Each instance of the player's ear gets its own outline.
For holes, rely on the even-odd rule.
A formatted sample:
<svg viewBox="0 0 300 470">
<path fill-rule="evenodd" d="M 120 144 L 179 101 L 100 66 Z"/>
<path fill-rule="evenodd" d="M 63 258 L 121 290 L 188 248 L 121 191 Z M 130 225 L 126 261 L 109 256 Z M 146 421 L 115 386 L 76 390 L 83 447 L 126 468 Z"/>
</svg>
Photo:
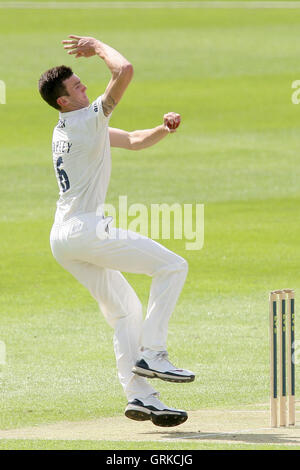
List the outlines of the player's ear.
<svg viewBox="0 0 300 470">
<path fill-rule="evenodd" d="M 61 108 L 65 107 L 68 103 L 68 101 L 66 97 L 62 96 L 60 97 L 58 97 L 56 101 L 57 103 L 60 107 Z"/>
</svg>

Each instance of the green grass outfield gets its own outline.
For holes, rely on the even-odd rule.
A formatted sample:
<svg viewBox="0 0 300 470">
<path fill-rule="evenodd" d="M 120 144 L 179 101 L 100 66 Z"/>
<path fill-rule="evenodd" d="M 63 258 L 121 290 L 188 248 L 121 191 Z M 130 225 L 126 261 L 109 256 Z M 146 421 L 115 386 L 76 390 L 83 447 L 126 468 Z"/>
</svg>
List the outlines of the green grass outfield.
<svg viewBox="0 0 300 470">
<path fill-rule="evenodd" d="M 189 264 L 188 279 L 170 323 L 168 346 L 171 360 L 198 373 L 197 381 L 185 386 L 156 383 L 166 404 L 191 410 L 207 408 L 233 408 L 268 402 L 268 292 L 274 288 L 293 287 L 299 293 L 300 175 L 300 107 L 291 103 L 292 82 L 300 77 L 299 14 L 292 10 L 172 10 L 166 9 L 132 10 L 4 10 L 0 12 L 1 59 L 0 77 L 7 85 L 7 105 L 0 105 L 0 181 L 1 193 L 0 226 L 0 338 L 7 346 L 7 360 L 0 389 L 0 430 L 65 420 L 74 421 L 122 414 L 126 402 L 117 378 L 112 343 L 112 334 L 87 291 L 56 263 L 50 252 L 49 235 L 55 209 L 57 190 L 51 159 L 51 134 L 58 114 L 41 101 L 37 91 L 37 79 L 46 68 L 63 63 L 71 65 L 87 86 L 91 99 L 102 93 L 110 75 L 97 58 L 76 61 L 65 54 L 59 42 L 70 33 L 94 35 L 118 49 L 135 65 L 135 77 L 124 98 L 112 116 L 111 125 L 130 130 L 158 125 L 164 112 L 172 110 L 182 113 L 182 125 L 177 134 L 169 136 L 155 147 L 141 152 L 112 150 L 113 170 L 107 202 L 117 204 L 119 194 L 128 196 L 128 203 L 205 203 L 205 245 L 201 251 L 186 251 L 182 240 L 163 241 L 164 245 L 186 258 Z M 99 443 L 29 441 L 0 441 L 0 448 L 99 448 Z M 128 276 L 145 306 L 150 282 L 147 277 Z M 171 444 L 124 443 L 103 443 L 103 448 L 166 448 Z M 253 445 L 194 444 L 185 442 L 179 448 L 260 448 Z"/>
</svg>

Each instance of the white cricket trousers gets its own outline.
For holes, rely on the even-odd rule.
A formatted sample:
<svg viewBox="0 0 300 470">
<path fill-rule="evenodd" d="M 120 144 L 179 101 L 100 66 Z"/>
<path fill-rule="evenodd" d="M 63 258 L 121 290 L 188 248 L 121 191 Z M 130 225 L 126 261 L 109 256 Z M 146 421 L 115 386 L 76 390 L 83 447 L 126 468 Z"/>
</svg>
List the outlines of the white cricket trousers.
<svg viewBox="0 0 300 470">
<path fill-rule="evenodd" d="M 93 213 L 87 213 L 75 217 L 62 224 L 54 224 L 51 231 L 50 240 L 52 252 L 59 264 L 73 275 L 79 282 L 85 286 L 96 300 L 108 324 L 114 328 L 114 347 L 119 379 L 128 400 L 136 398 L 144 398 L 155 391 L 145 379 L 132 373 L 132 367 L 139 358 L 139 352 L 141 347 L 159 351 L 166 349 L 168 322 L 184 284 L 188 269 L 187 263 L 184 259 L 147 237 L 122 229 L 110 228 L 106 232 L 107 222 Z M 142 307 L 140 300 L 121 272 L 145 274 L 152 277 L 152 281 L 145 320 L 143 320 Z"/>
</svg>

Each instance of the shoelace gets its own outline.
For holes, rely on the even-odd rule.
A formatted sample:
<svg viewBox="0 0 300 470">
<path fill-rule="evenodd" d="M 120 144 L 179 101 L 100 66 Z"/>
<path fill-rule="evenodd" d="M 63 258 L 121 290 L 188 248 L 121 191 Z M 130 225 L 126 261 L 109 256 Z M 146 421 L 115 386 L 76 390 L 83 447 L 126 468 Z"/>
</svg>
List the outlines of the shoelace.
<svg viewBox="0 0 300 470">
<path fill-rule="evenodd" d="M 156 392 L 151 393 L 150 396 L 150 397 L 152 396 L 158 400 L 161 407 L 162 406 L 164 408 L 169 408 L 159 399 L 160 397 L 160 393 L 156 391 Z"/>
<path fill-rule="evenodd" d="M 169 361 L 168 356 L 168 352 L 166 351 L 160 351 L 157 355 L 158 360 L 164 360 L 168 362 L 172 368 L 175 368 L 173 364 Z"/>
</svg>

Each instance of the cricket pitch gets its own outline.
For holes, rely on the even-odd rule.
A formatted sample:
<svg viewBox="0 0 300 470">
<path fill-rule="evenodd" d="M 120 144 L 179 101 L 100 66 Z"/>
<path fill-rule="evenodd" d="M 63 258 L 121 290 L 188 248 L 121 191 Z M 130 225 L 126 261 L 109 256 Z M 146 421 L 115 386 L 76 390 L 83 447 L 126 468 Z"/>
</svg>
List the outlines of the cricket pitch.
<svg viewBox="0 0 300 470">
<path fill-rule="evenodd" d="M 269 422 L 269 411 L 257 409 L 244 409 L 242 410 L 198 410 L 189 412 L 189 418 L 183 425 L 172 428 L 160 428 L 155 426 L 150 422 L 138 422 L 130 420 L 123 416 L 100 418 L 88 421 L 72 422 L 65 421 L 61 422 L 8 430 L 0 430 L 0 439 L 34 439 L 57 440 L 72 440 L 119 441 L 123 440 L 132 441 L 155 441 L 159 442 L 174 441 L 220 442 L 229 443 L 266 444 L 300 446 L 300 410 L 296 410 L 296 425 L 289 427 L 271 428 Z"/>
</svg>

